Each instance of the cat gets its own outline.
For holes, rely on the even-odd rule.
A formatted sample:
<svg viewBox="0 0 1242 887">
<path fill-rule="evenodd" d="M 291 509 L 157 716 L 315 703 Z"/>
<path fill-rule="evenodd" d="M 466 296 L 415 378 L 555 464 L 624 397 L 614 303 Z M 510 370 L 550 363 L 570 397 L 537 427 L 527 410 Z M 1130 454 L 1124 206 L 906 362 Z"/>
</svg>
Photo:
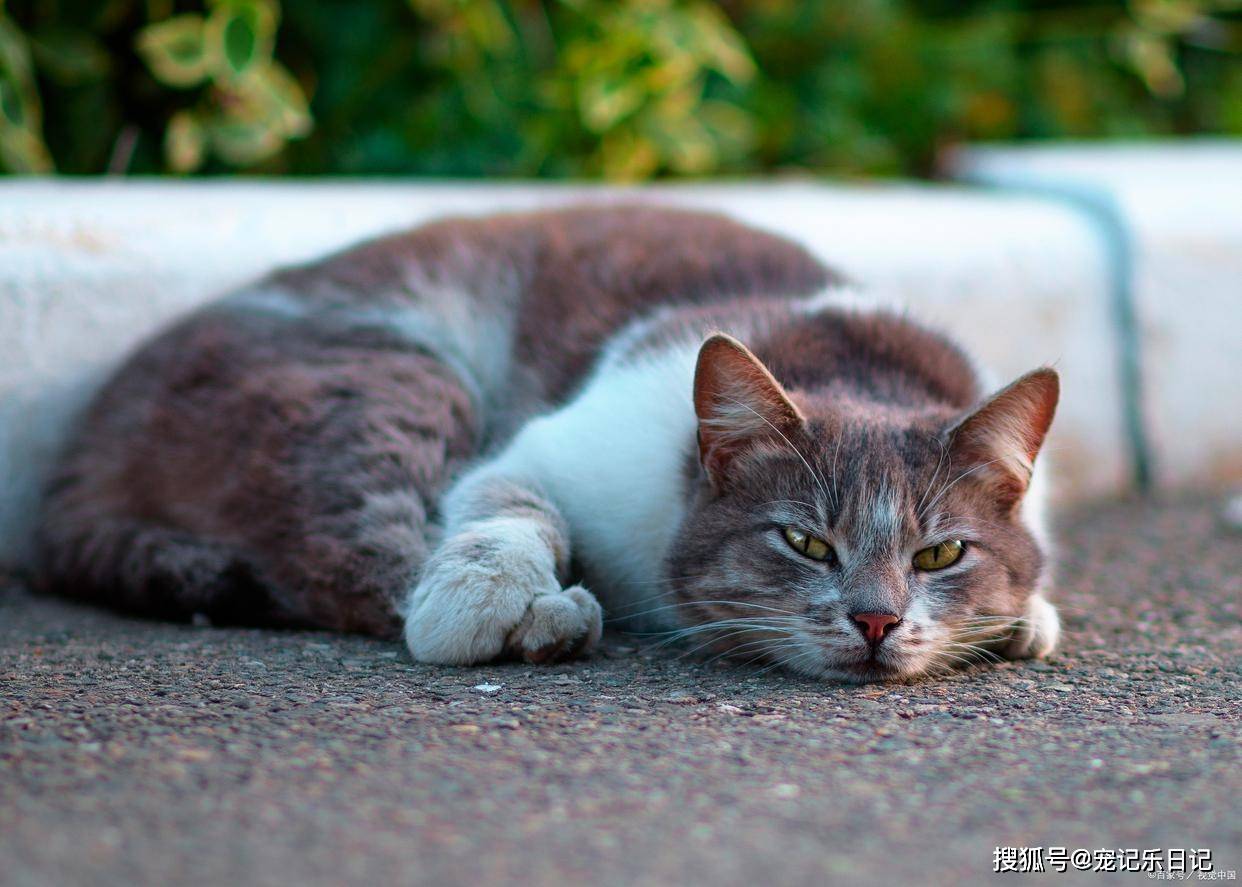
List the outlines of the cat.
<svg viewBox="0 0 1242 887">
<path fill-rule="evenodd" d="M 1045 656 L 1058 641 L 1058 615 L 1045 596 L 1046 559 L 1033 468 L 1059 399 L 1058 376 L 1038 368 L 988 397 L 970 359 L 948 339 L 901 314 L 850 305 L 840 278 L 796 244 L 710 213 L 636 205 L 573 208 L 440 221 L 270 275 L 176 323 L 133 353 L 86 410 L 47 485 L 36 533 L 39 585 L 48 590 L 158 617 L 358 632 L 403 639 L 416 661 L 463 665 L 516 656 L 539 664 L 586 654 L 600 638 L 605 607 L 618 624 L 816 677 L 849 681 L 907 678 L 980 658 Z"/>
</svg>

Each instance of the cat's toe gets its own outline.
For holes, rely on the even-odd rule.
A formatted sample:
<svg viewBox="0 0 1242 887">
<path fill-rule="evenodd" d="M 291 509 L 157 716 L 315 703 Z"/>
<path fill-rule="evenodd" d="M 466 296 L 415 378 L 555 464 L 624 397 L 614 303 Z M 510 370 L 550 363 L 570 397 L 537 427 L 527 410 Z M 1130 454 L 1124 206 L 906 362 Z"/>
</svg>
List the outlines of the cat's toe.
<svg viewBox="0 0 1242 887">
<path fill-rule="evenodd" d="M 559 593 L 540 595 L 533 600 L 522 620 L 509 636 L 507 646 L 512 652 L 531 663 L 542 664 L 565 660 L 585 653 L 598 641 L 602 631 L 602 609 L 593 596 L 581 586 L 574 586 Z"/>
<path fill-rule="evenodd" d="M 1003 650 L 1001 655 L 1010 660 L 1044 658 L 1054 650 L 1059 639 L 1060 629 L 1059 617 L 1055 607 L 1041 595 L 1037 594 L 1030 598 L 1025 616 L 1017 628 L 1013 638 Z"/>
</svg>

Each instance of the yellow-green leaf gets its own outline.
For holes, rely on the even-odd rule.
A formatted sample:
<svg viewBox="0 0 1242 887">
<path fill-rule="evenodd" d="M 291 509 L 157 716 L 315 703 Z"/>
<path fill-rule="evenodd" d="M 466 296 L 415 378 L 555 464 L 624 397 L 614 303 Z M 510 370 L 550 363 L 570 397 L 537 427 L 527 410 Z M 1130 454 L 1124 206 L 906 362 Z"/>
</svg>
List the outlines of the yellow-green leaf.
<svg viewBox="0 0 1242 887">
<path fill-rule="evenodd" d="M 205 37 L 205 24 L 201 16 L 186 13 L 144 28 L 138 35 L 136 47 L 156 79 L 170 86 L 188 88 L 201 83 L 207 75 L 210 65 L 209 50 Z"/>
<path fill-rule="evenodd" d="M 598 153 L 599 163 L 602 172 L 607 179 L 616 182 L 628 182 L 639 181 L 650 177 L 659 169 L 660 157 L 655 145 L 647 139 L 626 131 L 619 131 L 611 134 L 603 140 Z"/>
<path fill-rule="evenodd" d="M 710 3 L 696 3 L 692 9 L 691 16 L 700 46 L 710 66 L 728 79 L 736 83 L 745 83 L 753 77 L 756 67 L 743 38 L 735 29 L 719 8 Z"/>
<path fill-rule="evenodd" d="M 1184 81 L 1173 55 L 1172 48 L 1168 42 L 1150 34 L 1136 29 L 1129 36 L 1126 46 L 1127 56 L 1132 67 L 1142 78 L 1148 89 L 1155 95 L 1165 98 L 1180 96 L 1184 90 Z"/>
<path fill-rule="evenodd" d="M 285 138 L 299 138 L 308 134 L 312 127 L 312 119 L 306 97 L 296 79 L 279 63 L 271 62 L 253 77 L 253 87 L 267 104 L 271 116 Z"/>
<path fill-rule="evenodd" d="M 25 36 L 0 11 L 0 168 L 19 173 L 44 173 L 53 171 L 54 164 L 41 136 L 41 109 L 39 96 L 34 79 L 29 48 Z"/>
<path fill-rule="evenodd" d="M 170 168 L 179 173 L 193 172 L 201 166 L 205 158 L 207 143 L 207 136 L 203 126 L 196 115 L 189 111 L 180 111 L 171 118 L 165 133 L 164 146 L 166 158 Z"/>
<path fill-rule="evenodd" d="M 578 90 L 578 100 L 583 121 L 590 131 L 601 133 L 610 129 L 619 121 L 640 108 L 646 96 L 642 81 L 638 76 L 621 79 L 615 77 L 601 76 L 584 79 Z"/>
<path fill-rule="evenodd" d="M 28 128 L 7 125 L 0 121 L 0 166 L 15 173 L 32 174 L 40 174 L 54 172 L 54 165 L 46 147 L 38 136 Z"/>
<path fill-rule="evenodd" d="M 23 90 L 33 87 L 33 68 L 25 35 L 6 17 L 0 12 L 0 79 L 7 78 L 20 84 Z"/>
<path fill-rule="evenodd" d="M 246 76 L 232 83 L 218 95 L 223 110 L 222 121 L 226 121 L 231 127 L 242 126 L 245 131 L 233 137 L 234 129 L 230 128 L 223 138 L 227 141 L 234 140 L 244 143 L 262 143 L 265 147 L 271 139 L 265 136 L 260 140 L 256 134 L 259 129 L 270 132 L 272 137 L 281 144 L 290 139 L 303 137 L 311 130 L 312 121 L 304 94 L 296 81 L 284 67 L 275 62 L 269 62 L 261 68 L 250 71 Z M 243 147 L 237 150 L 244 154 L 248 149 Z"/>
</svg>

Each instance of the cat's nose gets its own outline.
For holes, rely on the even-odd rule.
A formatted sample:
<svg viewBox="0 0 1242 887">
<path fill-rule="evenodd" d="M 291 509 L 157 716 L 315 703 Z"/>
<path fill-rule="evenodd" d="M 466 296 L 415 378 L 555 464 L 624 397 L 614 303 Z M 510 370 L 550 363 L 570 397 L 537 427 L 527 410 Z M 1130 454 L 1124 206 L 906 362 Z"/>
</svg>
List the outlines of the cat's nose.
<svg viewBox="0 0 1242 887">
<path fill-rule="evenodd" d="M 869 612 L 851 614 L 852 620 L 868 642 L 874 645 L 878 645 L 892 628 L 902 621 L 896 614 L 886 613 Z"/>
</svg>

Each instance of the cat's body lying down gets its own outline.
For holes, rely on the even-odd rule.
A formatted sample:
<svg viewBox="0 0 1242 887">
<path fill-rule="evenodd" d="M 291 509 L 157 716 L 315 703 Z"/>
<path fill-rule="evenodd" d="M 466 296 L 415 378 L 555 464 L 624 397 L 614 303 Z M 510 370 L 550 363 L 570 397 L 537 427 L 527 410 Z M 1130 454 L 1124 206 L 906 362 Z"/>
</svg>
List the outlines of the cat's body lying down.
<svg viewBox="0 0 1242 887">
<path fill-rule="evenodd" d="M 691 629 L 699 642 L 815 675 L 862 679 L 910 675 L 970 657 L 982 642 L 1008 656 L 1044 655 L 1057 640 L 1057 615 L 1040 594 L 1045 559 L 1022 506 L 1033 463 L 1055 408 L 1058 381 L 1050 370 L 1034 371 L 987 401 L 969 361 L 945 339 L 892 314 L 839 307 L 829 273 L 801 248 L 712 215 L 629 206 L 441 222 L 278 274 L 196 313 L 139 350 L 101 392 L 76 432 L 48 489 L 39 536 L 42 584 L 64 593 L 158 615 L 403 635 L 416 659 L 467 664 L 514 653 L 538 662 L 582 652 L 599 638 L 602 610 L 650 630 Z"/>
</svg>

